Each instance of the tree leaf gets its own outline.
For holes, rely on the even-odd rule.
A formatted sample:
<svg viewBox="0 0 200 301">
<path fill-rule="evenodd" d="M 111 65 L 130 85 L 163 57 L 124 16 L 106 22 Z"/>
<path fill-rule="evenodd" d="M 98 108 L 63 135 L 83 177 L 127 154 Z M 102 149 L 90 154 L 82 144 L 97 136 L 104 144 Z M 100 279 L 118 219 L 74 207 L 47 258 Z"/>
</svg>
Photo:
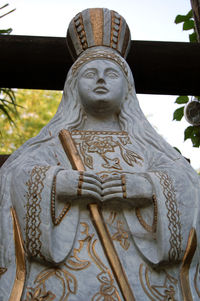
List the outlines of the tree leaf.
<svg viewBox="0 0 200 301">
<path fill-rule="evenodd" d="M 189 97 L 187 96 L 179 96 L 179 98 L 178 96 L 175 102 L 175 103 L 179 104 L 183 104 L 188 102 L 189 101 Z"/>
<path fill-rule="evenodd" d="M 12 30 L 11 28 L 8 29 L 0 30 L 0 35 L 3 34 L 9 34 L 13 31 Z"/>
<path fill-rule="evenodd" d="M 175 120 L 180 121 L 182 118 L 184 114 L 184 107 L 185 106 L 181 107 L 175 110 L 173 116 L 173 120 Z"/>
<path fill-rule="evenodd" d="M 199 42 L 197 40 L 197 36 L 196 32 L 193 32 L 193 33 L 189 35 L 189 38 L 190 42 Z"/>
<path fill-rule="evenodd" d="M 188 19 L 193 18 L 193 13 L 192 8 L 187 14 L 186 16 Z"/>
<path fill-rule="evenodd" d="M 174 22 L 177 24 L 190 20 L 192 17 L 193 19 L 193 13 L 191 9 L 186 15 L 177 15 Z"/>
<path fill-rule="evenodd" d="M 194 20 L 188 20 L 184 22 L 183 25 L 183 30 L 187 30 L 194 29 Z"/>
<path fill-rule="evenodd" d="M 192 143 L 193 143 L 193 147 L 199 147 L 200 145 L 200 126 L 190 126 L 187 128 L 186 129 L 184 133 L 184 140 L 191 139 Z"/>
<path fill-rule="evenodd" d="M 193 130 L 193 126 L 190 126 L 186 128 L 184 132 L 184 141 L 188 140 L 186 139 L 191 139 L 192 138 Z"/>
<path fill-rule="evenodd" d="M 187 16 L 185 15 L 177 15 L 174 22 L 177 24 L 184 22 L 187 20 Z"/>
<path fill-rule="evenodd" d="M 191 138 L 193 145 L 193 147 L 199 147 L 200 145 L 200 137 L 196 136 L 194 136 Z"/>
</svg>

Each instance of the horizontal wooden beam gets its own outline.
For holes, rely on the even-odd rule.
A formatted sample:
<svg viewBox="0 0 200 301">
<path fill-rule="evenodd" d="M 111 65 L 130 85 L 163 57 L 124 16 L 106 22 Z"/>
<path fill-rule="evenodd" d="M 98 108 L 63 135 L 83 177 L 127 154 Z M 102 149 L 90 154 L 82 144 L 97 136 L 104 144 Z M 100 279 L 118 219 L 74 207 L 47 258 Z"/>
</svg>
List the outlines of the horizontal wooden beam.
<svg viewBox="0 0 200 301">
<path fill-rule="evenodd" d="M 200 69 L 200 44 L 196 43 L 164 42 L 148 41 L 132 41 L 131 49 L 127 60 L 132 70 L 135 81 L 137 93 L 152 94 L 161 94 L 200 95 L 199 73 Z M 66 39 L 58 37 L 46 37 L 24 36 L 9 35 L 0 37 L 0 87 L 37 89 L 62 90 L 67 73 L 72 63 L 69 53 L 66 46 Z"/>
</svg>

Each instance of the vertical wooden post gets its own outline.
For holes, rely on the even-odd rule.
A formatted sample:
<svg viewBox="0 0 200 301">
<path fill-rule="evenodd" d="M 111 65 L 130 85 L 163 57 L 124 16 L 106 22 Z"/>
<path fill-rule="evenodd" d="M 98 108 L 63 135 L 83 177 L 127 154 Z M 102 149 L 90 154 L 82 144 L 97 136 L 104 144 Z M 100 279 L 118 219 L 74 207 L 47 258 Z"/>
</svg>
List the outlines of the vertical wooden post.
<svg viewBox="0 0 200 301">
<path fill-rule="evenodd" d="M 198 42 L 200 42 L 200 0 L 190 0 L 191 2 L 191 4 L 193 12 L 195 24 L 197 35 Z"/>
</svg>

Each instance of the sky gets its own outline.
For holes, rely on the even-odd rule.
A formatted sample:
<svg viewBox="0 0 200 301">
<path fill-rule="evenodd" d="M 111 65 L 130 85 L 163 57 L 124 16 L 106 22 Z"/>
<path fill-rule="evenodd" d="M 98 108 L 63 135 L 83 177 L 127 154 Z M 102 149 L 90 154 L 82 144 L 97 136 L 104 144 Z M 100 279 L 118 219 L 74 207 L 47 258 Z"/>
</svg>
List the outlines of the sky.
<svg viewBox="0 0 200 301">
<path fill-rule="evenodd" d="M 19 35 L 46 36 L 50 36 L 65 37 L 68 25 L 71 19 L 79 12 L 84 9 L 92 7 L 105 7 L 115 10 L 125 18 L 131 31 L 132 40 L 170 41 L 188 42 L 188 31 L 183 32 L 181 24 L 177 25 L 173 22 L 177 14 L 185 14 L 191 9 L 190 0 L 109 0 L 51 0 L 8 0 L 10 9 L 16 8 L 16 11 L 4 18 L 0 19 L 0 28 L 13 28 L 12 34 Z M 150 95 L 138 94 L 138 98 L 142 109 L 151 123 L 162 136 L 173 146 L 178 147 L 184 156 L 191 159 L 191 165 L 196 169 L 200 169 L 199 148 L 193 148 L 190 140 L 183 142 L 184 138 L 184 129 L 189 125 L 184 119 L 180 122 L 172 121 L 174 110 L 179 107 L 174 104 L 176 96 Z M 0 7 L 7 3 L 5 0 L 0 0 Z"/>
</svg>

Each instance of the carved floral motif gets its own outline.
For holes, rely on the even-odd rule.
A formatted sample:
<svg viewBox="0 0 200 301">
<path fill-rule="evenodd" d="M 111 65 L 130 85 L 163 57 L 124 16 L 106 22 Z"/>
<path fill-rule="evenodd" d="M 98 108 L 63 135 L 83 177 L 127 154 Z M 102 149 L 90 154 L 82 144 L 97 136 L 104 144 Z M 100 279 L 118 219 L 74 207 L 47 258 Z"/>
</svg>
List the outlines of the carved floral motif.
<svg viewBox="0 0 200 301">
<path fill-rule="evenodd" d="M 156 301 L 176 301 L 175 296 L 177 288 L 178 280 L 170 275 L 165 271 L 163 269 L 164 277 L 163 283 L 162 285 L 158 285 L 152 280 L 153 278 L 153 271 L 148 267 L 141 263 L 139 271 L 140 282 L 143 289 L 149 300 Z"/>
<path fill-rule="evenodd" d="M 115 153 L 115 148 L 119 148 L 122 159 L 130 166 L 134 166 L 134 164 L 142 165 L 143 158 L 128 148 L 128 145 L 132 144 L 127 132 L 110 132 L 88 131 L 73 131 L 72 135 L 77 146 L 83 159 L 84 165 L 93 170 L 93 164 L 94 164 L 93 160 L 92 153 L 97 153 L 102 158 L 104 162 L 102 165 L 103 168 L 108 169 L 122 170 L 120 162 L 120 158 L 117 157 L 113 158 L 108 157 L 107 153 Z M 79 138 L 75 137 L 79 134 Z"/>
</svg>

